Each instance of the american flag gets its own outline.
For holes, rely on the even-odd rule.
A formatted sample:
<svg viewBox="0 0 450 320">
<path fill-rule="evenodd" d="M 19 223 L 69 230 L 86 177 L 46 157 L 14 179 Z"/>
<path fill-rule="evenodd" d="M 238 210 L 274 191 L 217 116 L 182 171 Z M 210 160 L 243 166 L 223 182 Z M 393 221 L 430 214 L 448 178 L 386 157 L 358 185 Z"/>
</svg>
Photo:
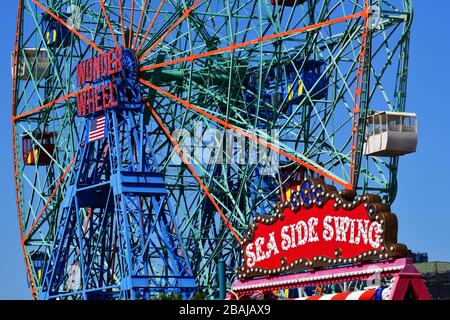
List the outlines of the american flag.
<svg viewBox="0 0 450 320">
<path fill-rule="evenodd" d="M 106 126 L 106 117 L 104 116 L 91 120 L 89 134 L 89 143 L 104 139 L 105 138 Z"/>
</svg>

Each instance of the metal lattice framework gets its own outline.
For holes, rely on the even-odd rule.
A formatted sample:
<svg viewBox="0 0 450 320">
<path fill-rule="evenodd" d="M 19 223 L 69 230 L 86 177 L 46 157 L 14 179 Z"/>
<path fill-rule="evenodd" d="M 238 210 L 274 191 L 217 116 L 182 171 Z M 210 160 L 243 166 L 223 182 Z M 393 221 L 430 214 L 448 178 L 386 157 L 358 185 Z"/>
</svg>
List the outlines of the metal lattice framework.
<svg viewBox="0 0 450 320">
<path fill-rule="evenodd" d="M 100 292 L 100 297 L 129 299 L 150 298 L 157 294 L 184 291 L 164 289 L 176 285 L 160 282 L 156 291 L 142 289 L 132 294 L 121 285 L 126 273 L 120 258 L 125 249 L 116 238 L 130 239 L 119 231 L 122 222 L 110 216 L 123 210 L 144 215 L 142 238 L 152 237 L 155 208 L 164 212 L 166 229 L 178 235 L 158 261 L 173 255 L 184 261 L 195 277 L 198 290 L 217 296 L 221 277 L 230 285 L 239 262 L 241 237 L 254 215 L 271 213 L 272 207 L 297 175 L 321 175 L 340 188 L 381 194 L 387 203 L 392 203 L 396 197 L 398 158 L 363 157 L 366 117 L 373 110 L 405 111 L 408 64 L 409 36 L 413 10 L 409 0 L 298 0 L 294 1 L 246 0 L 140 0 L 19 0 L 16 39 L 13 57 L 13 134 L 17 199 L 21 235 L 29 282 L 34 298 L 91 298 Z M 81 155 L 86 152 L 84 142 L 89 119 L 77 117 L 76 96 L 89 89 L 78 87 L 76 66 L 80 62 L 117 47 L 133 49 L 139 62 L 139 90 L 142 97 L 142 110 L 113 116 L 117 111 L 107 110 L 110 137 L 89 152 L 91 164 L 99 170 L 104 157 L 111 159 L 106 166 L 114 167 L 114 152 L 128 152 L 133 163 L 133 146 L 138 145 L 164 179 L 166 199 L 141 194 L 134 209 L 112 208 L 107 204 L 73 208 L 67 204 L 73 183 L 78 179 Z M 267 175 L 267 165 L 249 159 L 258 145 L 280 157 L 280 165 Z M 77 234 L 67 246 L 65 259 L 56 259 L 59 240 L 70 210 L 74 212 L 69 225 Z M 186 151 L 189 144 L 206 147 L 209 161 L 199 161 L 198 154 Z M 227 135 L 239 141 L 246 152 L 227 151 Z M 116 196 L 115 205 L 134 203 L 132 195 L 126 200 Z M 48 276 L 52 271 L 58 283 L 51 291 Z M 142 135 L 140 142 L 124 142 L 137 132 Z M 25 153 L 31 149 L 35 158 L 32 162 Z M 38 65 L 43 55 L 50 62 Z M 205 139 L 198 141 L 196 133 L 205 134 Z M 43 138 L 53 138 L 50 148 Z M 149 277 L 158 271 L 146 270 Z M 171 264 L 165 261 L 162 270 Z M 128 120 L 121 126 L 120 119 Z M 135 251 L 131 255 L 145 254 Z"/>
</svg>

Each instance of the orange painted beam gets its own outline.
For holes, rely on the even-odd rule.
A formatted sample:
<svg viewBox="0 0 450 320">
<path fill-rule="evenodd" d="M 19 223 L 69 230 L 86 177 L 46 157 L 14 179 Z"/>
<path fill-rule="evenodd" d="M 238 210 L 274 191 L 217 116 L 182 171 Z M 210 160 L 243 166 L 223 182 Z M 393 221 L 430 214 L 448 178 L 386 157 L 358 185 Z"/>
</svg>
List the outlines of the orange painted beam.
<svg viewBox="0 0 450 320">
<path fill-rule="evenodd" d="M 114 33 L 110 20 L 105 8 L 104 4 L 104 0 L 100 0 L 100 3 L 101 9 L 103 13 L 109 29 L 114 41 L 116 45 L 116 48 L 119 48 L 120 46 L 118 42 L 117 38 Z"/>
<path fill-rule="evenodd" d="M 124 24 L 123 5 L 122 0 L 118 0 L 119 2 L 120 21 L 121 28 L 123 41 L 123 46 L 126 47 L 127 47 L 126 44 L 125 29 Z"/>
<path fill-rule="evenodd" d="M 184 11 L 182 16 L 161 36 L 144 54 L 140 57 L 139 62 L 140 62 L 145 59 L 145 57 L 153 51 L 170 33 L 180 24 L 188 17 L 195 8 L 199 5 L 202 0 L 197 0 L 190 8 Z"/>
<path fill-rule="evenodd" d="M 128 42 L 128 47 L 131 48 L 132 46 L 132 38 L 134 26 L 134 18 L 135 4 L 135 0 L 132 0 L 132 5 L 130 19 L 129 35 Z"/>
<path fill-rule="evenodd" d="M 25 243 L 30 237 L 32 233 L 48 208 L 51 202 L 56 195 L 64 180 L 66 178 L 74 164 L 76 159 L 76 156 L 74 156 L 69 165 L 66 169 L 63 174 L 59 179 L 57 185 L 56 185 L 54 190 L 43 208 L 40 213 L 35 220 L 32 226 L 25 237 L 21 240 L 24 245 Z"/>
<path fill-rule="evenodd" d="M 356 179 L 356 169 L 357 153 L 357 149 L 359 142 L 358 131 L 359 127 L 359 123 L 361 119 L 362 95 L 364 71 L 365 65 L 367 63 L 365 58 L 367 51 L 367 40 L 369 24 L 369 2 L 365 0 L 365 7 L 364 12 L 367 12 L 364 16 L 364 20 L 360 50 L 358 57 L 358 68 L 356 76 L 355 86 L 354 103 L 352 121 L 352 144 L 351 151 L 350 174 L 350 189 L 354 190 L 358 182 Z"/>
<path fill-rule="evenodd" d="M 292 155 L 272 144 L 266 141 L 259 138 L 254 135 L 243 130 L 227 122 L 216 117 L 184 100 L 175 96 L 172 94 L 154 85 L 147 81 L 141 79 L 140 82 L 148 87 L 173 100 L 179 103 L 184 106 L 188 110 L 192 110 L 200 114 L 221 125 L 224 129 L 229 129 L 240 135 L 245 137 L 293 161 L 317 173 L 346 188 L 350 187 L 349 183 L 331 175 L 327 172 L 308 163 Z"/>
<path fill-rule="evenodd" d="M 143 67 L 139 70 L 146 71 L 155 69 L 171 65 L 189 61 L 194 61 L 201 58 L 217 55 L 227 52 L 232 52 L 238 49 L 244 48 L 253 45 L 274 40 L 288 36 L 310 31 L 354 19 L 367 16 L 368 12 L 369 11 L 365 10 L 364 11 L 351 15 L 315 24 L 291 30 L 270 35 L 240 43 L 230 45 L 230 46 L 215 50 L 198 54 L 192 55 L 178 59 L 157 64 L 150 66 Z"/>
<path fill-rule="evenodd" d="M 141 8 L 141 12 L 136 33 L 135 40 L 134 40 L 132 48 L 134 49 L 137 45 L 137 42 L 139 38 L 140 31 L 142 27 L 143 19 L 145 11 L 147 6 L 148 0 L 144 0 L 144 2 Z"/>
<path fill-rule="evenodd" d="M 32 0 L 33 4 L 34 3 L 40 8 L 54 19 L 64 26 L 74 34 L 84 41 L 101 54 L 104 54 L 104 51 L 101 49 L 91 41 L 79 32 L 73 27 L 69 25 L 59 17 L 52 12 L 38 1 L 36 0 Z"/>
<path fill-rule="evenodd" d="M 136 51 L 138 53 L 140 53 L 145 43 L 144 41 L 145 41 L 150 33 L 163 6 L 165 2 L 165 0 L 161 0 L 161 1 L 157 10 L 144 36 L 139 47 Z"/>
<path fill-rule="evenodd" d="M 39 112 L 45 109 L 52 107 L 57 104 L 68 100 L 68 99 L 76 97 L 76 95 L 87 91 L 91 89 L 91 87 L 90 86 L 83 89 L 76 91 L 58 99 L 52 101 L 48 103 L 19 115 L 15 116 L 13 116 L 13 120 L 14 122 L 34 114 Z"/>
<path fill-rule="evenodd" d="M 158 124 L 172 144 L 175 150 L 179 155 L 188 168 L 191 173 L 202 189 L 206 196 L 211 202 L 215 208 L 222 218 L 226 226 L 232 233 L 240 245 L 242 241 L 240 237 L 232 226 L 229 220 L 216 201 L 210 192 L 207 186 L 203 183 L 201 179 L 196 172 L 189 160 L 184 154 L 181 149 L 178 143 L 172 136 L 167 128 L 166 128 L 161 119 L 154 109 L 147 102 L 146 105 L 149 110 Z"/>
<path fill-rule="evenodd" d="M 23 223 L 23 214 L 21 204 L 21 188 L 19 184 L 19 174 L 18 155 L 16 135 L 16 125 L 14 121 L 12 123 L 12 131 L 14 166 L 14 178 L 16 193 L 16 203 L 18 211 L 19 229 L 21 238 L 23 239 L 24 228 Z M 18 0 L 18 12 L 16 20 L 16 29 L 14 51 L 14 65 L 17 66 L 18 62 L 19 50 L 22 24 L 23 6 L 23 0 Z M 21 244 L 23 256 L 27 272 L 27 278 L 29 282 L 33 299 L 37 300 L 38 298 L 37 286 L 32 275 L 32 269 L 31 262 L 26 250 L 24 243 L 22 242 Z M 17 77 L 16 72 L 14 72 L 12 82 L 12 115 L 15 115 L 17 94 L 16 88 L 17 82 Z"/>
</svg>

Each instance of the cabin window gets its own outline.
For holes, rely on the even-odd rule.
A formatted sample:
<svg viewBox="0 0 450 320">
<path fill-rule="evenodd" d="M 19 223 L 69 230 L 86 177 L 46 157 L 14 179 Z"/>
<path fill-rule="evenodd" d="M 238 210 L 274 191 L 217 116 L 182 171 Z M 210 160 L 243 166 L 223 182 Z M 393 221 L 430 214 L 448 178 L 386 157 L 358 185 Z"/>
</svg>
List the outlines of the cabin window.
<svg viewBox="0 0 450 320">
<path fill-rule="evenodd" d="M 416 118 L 409 116 L 403 118 L 403 130 L 404 132 L 408 132 L 415 133 L 417 130 Z"/>
</svg>

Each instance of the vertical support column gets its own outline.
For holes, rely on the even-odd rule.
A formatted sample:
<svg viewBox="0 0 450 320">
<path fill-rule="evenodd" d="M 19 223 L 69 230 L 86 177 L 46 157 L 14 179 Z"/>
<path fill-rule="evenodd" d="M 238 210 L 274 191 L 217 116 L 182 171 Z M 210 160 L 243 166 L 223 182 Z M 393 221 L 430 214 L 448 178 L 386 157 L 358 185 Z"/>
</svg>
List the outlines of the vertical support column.
<svg viewBox="0 0 450 320">
<path fill-rule="evenodd" d="M 218 274 L 219 290 L 220 294 L 219 295 L 219 300 L 225 300 L 226 296 L 226 267 L 225 262 L 224 260 L 220 258 L 218 262 Z"/>
<path fill-rule="evenodd" d="M 366 117 L 368 106 L 370 82 L 371 50 L 371 42 L 372 40 L 370 26 L 370 11 L 369 2 L 365 0 L 364 24 L 363 24 L 361 45 L 358 57 L 358 66 L 357 70 L 354 108 L 353 112 L 352 129 L 352 146 L 351 153 L 350 176 L 350 184 L 353 191 L 357 188 L 359 177 L 359 169 L 362 159 L 362 154 L 364 143 Z"/>
</svg>

